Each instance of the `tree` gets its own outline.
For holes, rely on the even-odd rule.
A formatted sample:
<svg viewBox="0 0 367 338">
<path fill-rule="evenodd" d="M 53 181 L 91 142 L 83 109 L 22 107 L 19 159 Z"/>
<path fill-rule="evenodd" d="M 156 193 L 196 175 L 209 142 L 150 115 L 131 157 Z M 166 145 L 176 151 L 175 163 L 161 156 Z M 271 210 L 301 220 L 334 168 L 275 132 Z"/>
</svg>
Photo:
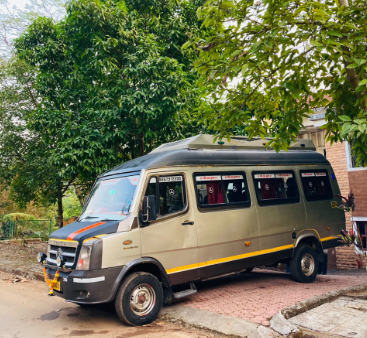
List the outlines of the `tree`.
<svg viewBox="0 0 367 338">
<path fill-rule="evenodd" d="M 200 53 L 200 57 L 196 63 L 196 67 L 207 90 L 206 100 L 210 105 L 205 111 L 205 120 L 211 128 L 216 129 L 220 137 L 226 137 L 233 126 L 245 124 L 248 136 L 274 134 L 274 141 L 267 142 L 277 150 L 286 149 L 299 133 L 302 123 L 302 118 L 312 113 L 312 107 L 327 106 L 326 118 L 327 141 L 353 140 L 352 151 L 360 164 L 367 165 L 367 130 L 366 111 L 367 65 L 366 49 L 367 43 L 367 3 L 363 0 L 299 0 L 295 1 L 209 0 L 197 11 L 199 19 L 203 21 L 203 27 L 212 27 L 212 34 L 194 39 L 184 46 L 193 45 Z"/>
<path fill-rule="evenodd" d="M 64 175 L 61 169 L 52 159 L 51 154 L 54 149 L 54 144 L 44 142 L 42 134 L 28 127 L 32 119 L 32 115 L 39 105 L 39 98 L 35 86 L 36 77 L 34 69 L 24 62 L 18 59 L 11 59 L 0 64 L 0 175 L 2 188 L 10 187 L 10 194 L 12 198 L 19 206 L 24 208 L 28 202 L 33 201 L 44 206 L 49 206 L 57 202 L 58 208 L 57 225 L 62 226 L 63 217 L 62 198 L 70 186 L 78 184 L 77 175 Z"/>
<path fill-rule="evenodd" d="M 48 130 L 49 135 L 57 136 L 59 147 L 53 155 L 56 161 L 67 160 L 66 171 L 84 172 L 98 168 L 99 172 L 110 166 L 143 154 L 162 142 L 176 137 L 175 119 L 179 111 L 191 108 L 196 99 L 196 90 L 192 85 L 194 77 L 189 71 L 192 55 L 183 55 L 180 48 L 183 42 L 187 41 L 190 31 L 198 31 L 198 22 L 193 20 L 197 6 L 189 2 L 159 1 L 122 3 L 79 0 L 69 2 L 66 19 L 59 24 L 54 24 L 51 20 L 40 18 L 31 25 L 26 34 L 16 41 L 16 46 L 19 57 L 38 69 L 37 87 L 43 99 L 42 106 L 33 116 L 33 127 L 38 130 Z"/>
<path fill-rule="evenodd" d="M 195 86 L 196 75 L 190 71 L 197 54 L 190 52 L 182 53 L 181 46 L 192 35 L 198 35 L 200 25 L 194 12 L 202 2 L 190 1 L 181 2 L 160 0 L 144 1 L 105 1 L 75 0 L 68 3 L 66 17 L 57 24 L 50 18 L 40 17 L 34 20 L 21 37 L 15 40 L 15 49 L 17 58 L 35 72 L 34 87 L 38 101 L 31 113 L 26 125 L 27 130 L 38 137 L 37 146 L 43 146 L 44 159 L 52 173 L 50 178 L 58 192 L 59 218 L 61 223 L 62 211 L 62 197 L 70 184 L 85 183 L 84 188 L 89 188 L 97 175 L 122 162 L 144 154 L 162 143 L 195 133 L 196 129 L 178 121 L 178 116 L 185 116 L 185 121 L 192 122 L 191 112 L 199 103 L 199 93 Z M 17 177 L 24 179 L 28 173 L 22 172 Z M 45 186 L 40 186 L 37 191 L 44 191 Z M 33 171 L 37 172 L 36 165 L 42 162 L 36 162 Z"/>
</svg>

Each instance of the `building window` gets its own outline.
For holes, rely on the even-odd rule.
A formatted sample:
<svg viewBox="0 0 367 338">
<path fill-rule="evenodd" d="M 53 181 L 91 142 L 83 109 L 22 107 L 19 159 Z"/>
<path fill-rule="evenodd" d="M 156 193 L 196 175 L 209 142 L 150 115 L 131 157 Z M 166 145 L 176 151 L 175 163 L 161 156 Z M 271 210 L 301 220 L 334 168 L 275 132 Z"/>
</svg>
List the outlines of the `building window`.
<svg viewBox="0 0 367 338">
<path fill-rule="evenodd" d="M 300 172 L 303 189 L 305 195 L 306 201 L 312 201 L 332 199 L 333 198 L 333 194 L 329 179 L 328 174 L 326 170 L 302 170 Z"/>
<path fill-rule="evenodd" d="M 259 205 L 262 206 L 279 204 L 290 203 L 294 203 L 299 202 L 299 195 L 295 176 L 293 171 L 283 171 L 281 172 L 257 172 L 253 173 L 254 184 Z"/>
<path fill-rule="evenodd" d="M 360 166 L 362 165 L 357 166 L 357 162 L 355 157 L 352 155 L 352 151 L 351 150 L 353 146 L 353 144 L 354 143 L 345 141 L 346 154 L 347 162 L 347 166 L 349 171 L 366 170 L 367 168 L 367 167 Z"/>
<path fill-rule="evenodd" d="M 358 231 L 361 237 L 363 248 L 363 249 L 367 249 L 366 237 L 367 231 L 367 222 L 356 221 L 355 223 Z"/>
<path fill-rule="evenodd" d="M 250 206 L 250 200 L 246 179 L 244 173 L 213 173 L 211 174 L 195 174 L 194 177 L 197 195 L 197 201 L 199 208 L 212 208 L 223 207 Z"/>
</svg>

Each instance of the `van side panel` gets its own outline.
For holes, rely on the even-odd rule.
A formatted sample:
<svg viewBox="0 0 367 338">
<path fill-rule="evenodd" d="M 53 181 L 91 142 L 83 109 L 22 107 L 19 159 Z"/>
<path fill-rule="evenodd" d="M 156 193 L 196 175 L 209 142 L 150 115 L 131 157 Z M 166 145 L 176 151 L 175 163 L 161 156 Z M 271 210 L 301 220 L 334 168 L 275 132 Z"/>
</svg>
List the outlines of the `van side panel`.
<svg viewBox="0 0 367 338">
<path fill-rule="evenodd" d="M 248 207 L 238 208 L 229 208 L 226 210 L 217 210 L 213 208 L 203 211 L 198 210 L 196 194 L 192 201 L 195 206 L 195 216 L 198 234 L 198 257 L 200 272 L 200 278 L 203 279 L 213 276 L 242 270 L 256 265 L 253 261 L 255 255 L 251 254 L 259 251 L 259 234 L 257 222 L 257 217 L 253 199 L 253 194 L 250 190 L 252 205 Z M 208 168 L 193 168 L 191 171 L 191 177 L 195 173 L 205 173 L 228 172 L 239 171 L 244 172 L 243 168 L 239 167 L 222 167 Z M 247 184 L 250 186 L 249 182 L 250 178 L 246 174 Z"/>
<path fill-rule="evenodd" d="M 292 254 L 294 241 L 292 234 L 306 228 L 307 226 L 305 207 L 300 192 L 301 188 L 298 183 L 298 191 L 300 195 L 300 201 L 295 203 L 280 204 L 265 206 L 260 206 L 258 202 L 255 193 L 254 195 L 259 223 L 260 245 L 261 250 L 273 249 L 275 251 L 279 251 L 283 252 L 283 258 L 290 257 Z M 293 171 L 296 176 L 297 174 L 294 166 L 263 166 L 260 170 L 269 173 L 280 171 Z M 250 167 L 251 172 L 259 170 L 259 167 Z M 254 184 L 253 179 L 251 184 Z"/>
<path fill-rule="evenodd" d="M 153 258 L 160 262 L 169 277 L 171 284 L 179 284 L 199 279 L 198 264 L 197 233 L 196 228 L 197 224 L 195 219 L 194 208 L 192 197 L 192 186 L 191 179 L 186 170 L 173 168 L 172 170 L 166 169 L 149 172 L 152 175 L 160 175 L 158 174 L 173 175 L 183 173 L 185 174 L 187 198 L 188 199 L 186 212 L 177 215 L 173 215 L 167 219 L 158 219 L 147 226 L 140 228 L 142 250 L 142 258 Z"/>
<path fill-rule="evenodd" d="M 337 208 L 333 207 L 332 202 L 339 204 L 341 199 L 334 196 L 340 194 L 340 191 L 337 182 L 332 179 L 330 174 L 332 170 L 331 166 L 325 165 L 319 165 L 317 166 L 298 166 L 297 169 L 300 188 L 301 193 L 304 200 L 307 216 L 307 228 L 316 230 L 320 238 L 321 242 L 329 241 L 338 236 L 341 230 L 345 228 L 345 220 L 344 211 Z M 301 177 L 300 170 L 312 170 L 327 170 L 328 178 L 330 181 L 333 192 L 333 197 L 325 200 L 307 201 L 304 192 L 301 181 Z"/>
</svg>

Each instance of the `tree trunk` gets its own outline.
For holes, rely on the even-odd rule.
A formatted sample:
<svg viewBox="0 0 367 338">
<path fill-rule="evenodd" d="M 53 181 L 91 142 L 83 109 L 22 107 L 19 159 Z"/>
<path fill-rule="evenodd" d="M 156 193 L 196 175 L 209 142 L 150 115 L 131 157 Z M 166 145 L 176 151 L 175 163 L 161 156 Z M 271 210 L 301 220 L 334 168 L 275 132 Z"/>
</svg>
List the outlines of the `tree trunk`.
<svg viewBox="0 0 367 338">
<path fill-rule="evenodd" d="M 58 191 L 57 202 L 57 207 L 58 211 L 57 216 L 57 224 L 58 228 L 62 228 L 63 226 L 63 211 L 62 196 L 61 185 Z"/>
<path fill-rule="evenodd" d="M 139 148 L 140 146 L 140 149 L 139 156 L 143 156 L 144 154 L 145 141 L 144 138 L 144 132 L 141 133 Z"/>
<path fill-rule="evenodd" d="M 74 186 L 74 189 L 77 196 L 79 202 L 82 208 L 84 207 L 85 195 L 84 197 L 80 189 L 76 186 Z"/>
</svg>

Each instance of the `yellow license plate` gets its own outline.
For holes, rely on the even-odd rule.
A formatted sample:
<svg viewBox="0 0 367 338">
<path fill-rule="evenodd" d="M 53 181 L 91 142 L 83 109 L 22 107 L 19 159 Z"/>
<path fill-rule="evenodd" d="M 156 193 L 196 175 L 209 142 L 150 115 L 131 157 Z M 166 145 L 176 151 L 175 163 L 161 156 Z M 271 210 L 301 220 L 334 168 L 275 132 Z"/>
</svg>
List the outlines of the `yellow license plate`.
<svg viewBox="0 0 367 338">
<path fill-rule="evenodd" d="M 60 282 L 56 282 L 54 285 L 54 290 L 59 291 L 60 291 Z"/>
</svg>

